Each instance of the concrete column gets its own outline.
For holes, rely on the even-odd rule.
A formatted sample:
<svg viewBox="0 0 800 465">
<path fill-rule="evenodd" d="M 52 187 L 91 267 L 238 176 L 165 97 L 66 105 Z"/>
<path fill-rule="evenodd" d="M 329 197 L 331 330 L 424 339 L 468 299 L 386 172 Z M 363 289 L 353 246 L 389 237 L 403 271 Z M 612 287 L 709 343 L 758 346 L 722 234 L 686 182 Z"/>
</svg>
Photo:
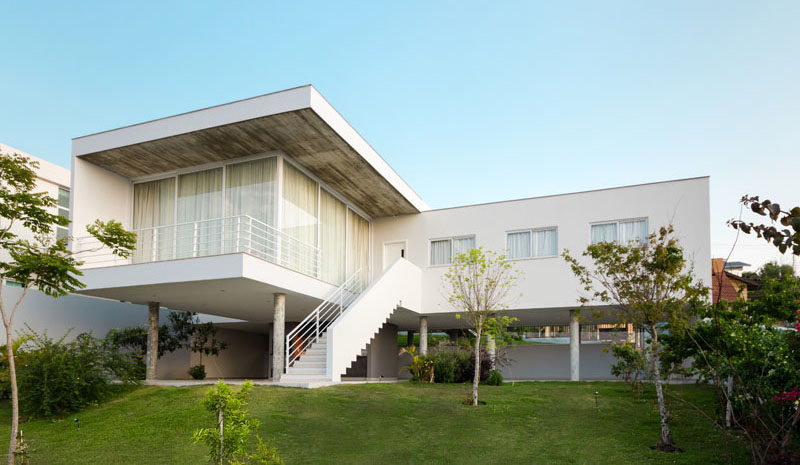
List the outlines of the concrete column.
<svg viewBox="0 0 800 465">
<path fill-rule="evenodd" d="M 487 347 L 486 347 L 490 362 L 490 369 L 495 371 L 496 367 L 496 343 L 495 338 L 491 335 L 487 334 Z"/>
<path fill-rule="evenodd" d="M 420 342 L 419 353 L 422 355 L 427 355 L 427 349 L 428 344 L 427 343 L 428 331 L 427 316 L 421 316 L 419 322 L 420 320 L 420 330 L 419 328 L 420 336 Z"/>
<path fill-rule="evenodd" d="M 159 316 L 160 302 L 148 302 L 148 309 L 147 342 L 145 359 L 146 369 L 146 380 L 155 380 L 157 376 L 158 348 L 158 338 Z"/>
<path fill-rule="evenodd" d="M 570 361 L 570 381 L 579 381 L 580 377 L 579 372 L 580 344 L 580 327 L 578 315 L 578 311 L 574 310 L 570 310 L 570 341 L 569 345 Z"/>
<path fill-rule="evenodd" d="M 285 294 L 281 293 L 273 293 L 274 303 L 273 332 L 273 348 L 272 371 L 272 377 L 273 381 L 279 381 L 284 370 L 284 365 L 285 355 L 284 350 L 285 328 Z"/>
<path fill-rule="evenodd" d="M 406 346 L 409 347 L 413 345 L 414 339 L 414 334 L 415 334 L 413 330 L 408 330 L 407 335 L 407 342 Z"/>
</svg>

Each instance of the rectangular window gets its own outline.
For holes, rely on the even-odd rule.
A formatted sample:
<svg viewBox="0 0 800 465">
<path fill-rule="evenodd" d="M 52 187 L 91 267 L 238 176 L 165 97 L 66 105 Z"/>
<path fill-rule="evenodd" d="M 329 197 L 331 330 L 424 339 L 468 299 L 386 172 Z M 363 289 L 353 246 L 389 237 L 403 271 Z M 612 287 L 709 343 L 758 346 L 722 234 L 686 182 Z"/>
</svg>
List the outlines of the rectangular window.
<svg viewBox="0 0 800 465">
<path fill-rule="evenodd" d="M 507 258 L 512 259 L 537 258 L 552 257 L 557 255 L 557 228 L 553 227 L 549 228 L 542 228 L 520 231 L 508 232 L 506 237 L 507 241 Z"/>
<path fill-rule="evenodd" d="M 507 240 L 508 258 L 513 259 L 527 258 L 531 257 L 531 231 L 521 231 L 519 232 L 512 232 L 507 234 Z"/>
<path fill-rule="evenodd" d="M 637 219 L 635 220 L 627 220 L 619 222 L 619 239 L 621 243 L 625 244 L 631 241 L 637 241 L 642 242 L 648 237 L 648 224 L 647 219 Z"/>
<path fill-rule="evenodd" d="M 591 224 L 591 242 L 594 244 L 601 242 L 611 242 L 618 241 L 622 244 L 626 244 L 632 241 L 641 241 L 647 238 L 648 234 L 648 221 L 645 217 L 644 219 L 629 219 L 603 223 Z"/>
<path fill-rule="evenodd" d="M 453 238 L 453 257 L 458 256 L 456 255 L 467 253 L 471 249 L 475 248 L 475 236 L 470 236 L 468 237 Z"/>
<path fill-rule="evenodd" d="M 533 230 L 533 257 L 553 257 L 558 254 L 557 247 L 557 228 L 550 228 L 546 229 Z"/>
<path fill-rule="evenodd" d="M 476 248 L 476 243 L 475 236 L 460 236 L 460 237 L 432 240 L 430 242 L 430 265 L 432 266 L 452 264 L 453 260 L 457 255 L 466 253 L 471 249 Z"/>
<path fill-rule="evenodd" d="M 443 240 L 434 240 L 430 242 L 430 265 L 446 265 L 451 263 L 452 255 L 452 243 L 450 239 L 445 239 Z"/>
<path fill-rule="evenodd" d="M 70 191 L 65 188 L 59 187 L 58 192 L 58 215 L 68 219 L 70 216 L 69 211 L 70 195 Z M 68 228 L 64 226 L 56 226 L 56 239 L 60 241 L 68 239 Z"/>
</svg>

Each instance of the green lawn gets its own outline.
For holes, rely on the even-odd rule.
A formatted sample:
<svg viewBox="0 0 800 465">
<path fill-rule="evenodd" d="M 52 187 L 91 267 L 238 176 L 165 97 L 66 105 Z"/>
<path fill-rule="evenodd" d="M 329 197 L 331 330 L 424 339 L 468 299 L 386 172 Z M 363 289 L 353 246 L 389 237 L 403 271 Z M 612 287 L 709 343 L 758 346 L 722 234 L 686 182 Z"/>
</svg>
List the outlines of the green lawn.
<svg viewBox="0 0 800 465">
<path fill-rule="evenodd" d="M 424 385 L 407 383 L 339 386 L 312 390 L 255 386 L 249 410 L 263 422 L 259 433 L 275 442 L 287 464 L 343 463 L 350 464 L 401 464 L 472 463 L 477 464 L 586 463 L 640 464 L 645 463 L 725 463 L 721 437 L 694 411 L 677 403 L 674 418 L 674 437 L 685 453 L 667 454 L 650 450 L 658 436 L 658 416 L 651 399 L 634 400 L 621 383 L 570 383 L 560 382 L 507 384 L 500 387 L 481 387 L 481 394 L 487 405 L 475 408 L 459 404 L 469 389 L 464 385 Z M 140 387 L 115 400 L 56 421 L 40 420 L 24 423 L 23 432 L 34 450 L 32 464 L 198 464 L 204 462 L 204 450 L 189 440 L 193 429 L 210 424 L 210 414 L 202 410 L 201 401 L 209 386 L 185 387 Z M 710 409 L 712 394 L 695 386 L 674 386 L 672 392 Z M 747 463 L 747 450 L 739 443 L 733 445 L 733 463 Z M 8 435 L 9 406 L 5 403 L 0 411 L 3 438 Z M 599 409 L 595 407 L 594 390 L 599 391 Z M 80 431 L 71 420 L 79 417 Z"/>
</svg>

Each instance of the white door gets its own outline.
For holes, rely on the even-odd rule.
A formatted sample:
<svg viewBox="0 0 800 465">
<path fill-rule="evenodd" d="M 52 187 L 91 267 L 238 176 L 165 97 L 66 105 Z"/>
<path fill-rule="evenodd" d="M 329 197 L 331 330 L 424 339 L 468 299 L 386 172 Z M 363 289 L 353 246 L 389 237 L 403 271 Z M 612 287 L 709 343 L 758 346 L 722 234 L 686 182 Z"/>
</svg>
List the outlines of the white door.
<svg viewBox="0 0 800 465">
<path fill-rule="evenodd" d="M 385 243 L 383 250 L 383 268 L 384 270 L 390 265 L 399 257 L 406 257 L 406 241 L 401 241 L 399 242 Z"/>
</svg>

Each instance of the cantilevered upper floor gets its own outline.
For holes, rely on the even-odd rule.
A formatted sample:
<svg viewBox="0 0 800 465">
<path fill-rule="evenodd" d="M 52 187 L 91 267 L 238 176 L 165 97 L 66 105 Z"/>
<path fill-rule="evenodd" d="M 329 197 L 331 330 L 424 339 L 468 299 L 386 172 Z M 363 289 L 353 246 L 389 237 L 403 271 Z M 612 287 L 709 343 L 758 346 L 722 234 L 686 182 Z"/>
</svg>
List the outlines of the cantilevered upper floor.
<svg viewBox="0 0 800 465">
<path fill-rule="evenodd" d="M 427 205 L 312 86 L 304 86 L 73 139 L 72 155 L 72 249 L 85 251 L 87 293 L 140 302 L 161 297 L 143 295 L 153 289 L 154 279 L 165 284 L 180 280 L 166 262 L 243 253 L 302 276 L 295 283 L 309 277 L 335 287 L 357 272 L 370 279 L 371 223 L 375 218 L 427 211 Z M 120 221 L 124 227 L 137 233 L 136 251 L 130 259 L 117 259 L 86 235 L 86 226 L 97 219 Z M 323 294 L 326 286 L 305 285 L 301 287 Z M 195 261 L 198 266 L 215 268 L 211 260 Z M 142 293 L 122 281 L 133 279 Z M 213 313 L 212 309 L 184 308 Z"/>
</svg>

